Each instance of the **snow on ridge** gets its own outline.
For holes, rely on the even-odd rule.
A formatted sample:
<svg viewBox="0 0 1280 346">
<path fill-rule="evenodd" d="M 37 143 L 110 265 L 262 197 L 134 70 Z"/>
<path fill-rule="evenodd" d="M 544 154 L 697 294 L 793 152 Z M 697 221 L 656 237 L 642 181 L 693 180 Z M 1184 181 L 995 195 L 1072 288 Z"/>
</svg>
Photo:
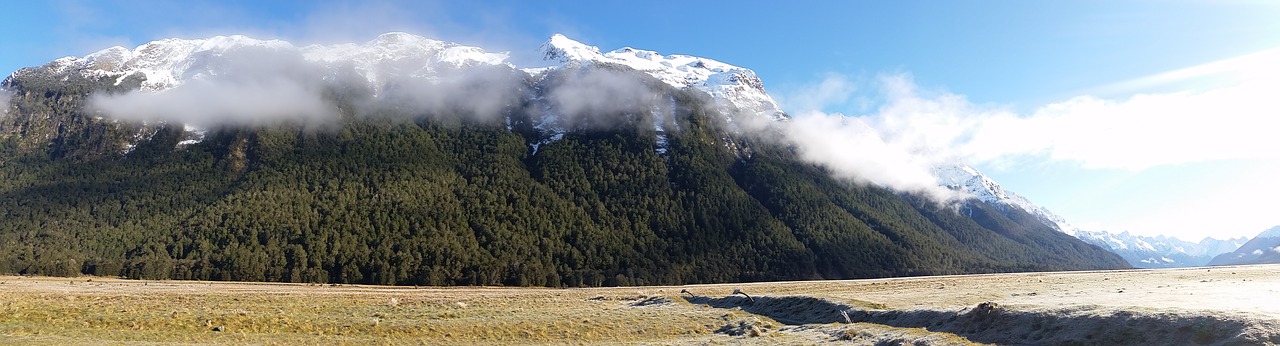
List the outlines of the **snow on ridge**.
<svg viewBox="0 0 1280 346">
<path fill-rule="evenodd" d="M 142 44 L 131 50 L 124 47 L 112 47 L 80 57 L 58 59 L 45 66 L 56 73 L 76 71 L 87 76 L 116 77 L 117 84 L 130 75 L 143 74 L 142 90 L 159 91 L 179 86 L 191 80 L 236 73 L 238 68 L 250 67 L 259 60 L 272 60 L 281 66 L 294 67 L 294 60 L 314 64 L 324 80 L 332 80 L 351 73 L 364 78 L 375 95 L 396 77 L 435 78 L 441 71 L 485 65 L 504 65 L 514 68 L 507 52 L 487 52 L 481 48 L 436 40 L 401 32 L 389 32 L 362 44 L 348 43 L 299 47 L 283 40 L 260 40 L 241 35 L 217 36 L 201 39 L 162 39 Z M 753 114 L 772 120 L 785 120 L 786 116 L 764 89 L 762 82 L 752 70 L 705 58 L 678 54 L 668 55 L 628 47 L 602 53 L 599 48 L 573 40 L 561 34 L 555 34 L 539 48 L 545 61 L 555 66 L 522 68 L 526 72 L 534 75 L 552 69 L 575 64 L 608 63 L 631 67 L 676 88 L 700 90 L 711 96 L 726 114 Z"/>
<path fill-rule="evenodd" d="M 562 64 L 603 63 L 622 65 L 650 75 L 671 86 L 680 89 L 691 88 L 705 92 L 718 102 L 726 115 L 741 112 L 754 113 L 775 121 L 785 120 L 786 116 L 777 105 L 776 101 L 764 90 L 763 83 L 752 70 L 705 58 L 675 54 L 665 56 L 656 52 L 626 47 L 602 54 L 600 49 L 571 39 L 561 34 L 555 34 L 538 48 L 545 61 Z M 543 71 L 526 69 L 531 74 Z"/>
<path fill-rule="evenodd" d="M 241 35 L 218 36 L 202 39 L 188 39 L 168 38 L 145 43 L 131 50 L 120 46 L 112 47 L 80 57 L 67 57 L 56 60 L 47 65 L 55 74 L 77 69 L 85 76 L 126 76 L 140 73 L 146 76 L 141 88 L 146 91 L 160 91 L 181 85 L 189 80 L 224 74 L 237 65 L 228 63 L 228 54 L 259 49 L 264 55 L 253 55 L 252 58 L 298 59 L 315 64 L 322 70 L 332 73 L 341 68 L 352 68 L 369 80 L 371 85 L 377 88 L 379 82 L 394 76 L 419 76 L 430 75 L 442 68 L 460 68 L 482 65 L 509 65 L 507 52 L 491 53 L 479 48 L 435 40 L 400 32 L 391 32 L 363 44 L 311 45 L 299 48 L 284 40 L 260 40 Z"/>
<path fill-rule="evenodd" d="M 933 173 L 938 180 L 938 184 L 953 190 L 965 191 L 978 200 L 994 205 L 1006 205 L 1019 208 L 1062 232 L 1073 235 L 1081 231 L 1070 224 L 1063 218 L 1019 195 L 1011 191 L 1006 190 L 996 182 L 970 166 L 962 163 L 952 163 L 938 166 L 934 168 Z"/>
<path fill-rule="evenodd" d="M 558 33 L 551 36 L 548 41 L 542 44 L 539 49 L 543 54 L 544 60 L 562 63 L 568 63 L 574 61 L 586 61 L 597 60 L 603 56 L 597 47 L 587 45 L 571 39 Z"/>
</svg>

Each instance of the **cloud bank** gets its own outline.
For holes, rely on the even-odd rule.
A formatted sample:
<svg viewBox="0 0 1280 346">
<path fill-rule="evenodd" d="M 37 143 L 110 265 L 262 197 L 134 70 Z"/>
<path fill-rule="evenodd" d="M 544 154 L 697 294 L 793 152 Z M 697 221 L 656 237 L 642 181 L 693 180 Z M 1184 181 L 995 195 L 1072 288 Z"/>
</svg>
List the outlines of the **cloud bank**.
<svg viewBox="0 0 1280 346">
<path fill-rule="evenodd" d="M 184 72 L 192 78 L 175 87 L 155 92 L 137 91 L 120 94 L 94 94 L 89 101 L 89 108 L 124 120 L 177 122 L 203 127 L 261 125 L 292 121 L 299 121 L 310 124 L 334 121 L 337 114 L 337 109 L 323 98 L 324 86 L 319 69 L 306 61 L 296 50 L 250 46 L 221 51 L 205 51 L 193 56 L 193 69 Z"/>
<path fill-rule="evenodd" d="M 524 93 L 522 73 L 507 66 L 477 66 L 472 68 L 439 71 L 438 75 L 430 78 L 422 77 L 402 76 L 387 82 L 380 94 L 361 101 L 362 114 L 378 114 L 414 117 L 419 116 L 457 116 L 485 121 L 498 119 L 506 115 L 504 111 L 518 105 Z M 363 79 L 347 83 L 361 84 L 366 83 Z"/>
<path fill-rule="evenodd" d="M 838 174 L 856 177 L 904 191 L 916 191 L 936 185 L 929 172 L 938 165 L 957 161 L 1001 167 L 1067 162 L 1089 169 L 1115 169 L 1137 171 L 1159 166 L 1234 159 L 1280 159 L 1280 145 L 1272 118 L 1280 114 L 1280 101 L 1273 92 L 1280 89 L 1280 79 L 1262 78 L 1204 91 L 1139 94 L 1111 100 L 1086 95 L 1042 106 L 1024 115 L 1003 107 L 975 104 L 955 93 L 920 90 L 908 74 L 883 76 L 868 88 L 880 96 L 878 107 L 865 114 L 824 113 L 819 107 L 853 97 L 840 94 L 858 90 L 830 77 L 811 88 L 800 88 L 809 98 L 781 97 L 795 116 L 788 128 L 788 137 L 805 159 L 827 166 Z"/>
<path fill-rule="evenodd" d="M 619 116 L 630 114 L 640 114 L 652 110 L 657 98 L 657 92 L 645 84 L 640 75 L 631 72 L 617 71 L 606 68 L 586 68 L 584 69 L 570 69 L 556 76 L 547 97 L 563 125 L 593 128 L 608 126 L 623 121 Z"/>
<path fill-rule="evenodd" d="M 907 77 L 890 77 L 885 83 L 890 95 L 887 103 L 875 113 L 862 116 L 892 142 L 898 142 L 926 153 L 957 157 L 974 162 L 1004 165 L 1048 161 L 1063 161 L 1076 163 L 1086 168 L 1141 170 L 1158 166 L 1218 160 L 1272 158 L 1278 157 L 1270 118 L 1280 113 L 1280 102 L 1271 96 L 1280 84 L 1270 81 L 1259 81 L 1206 91 L 1134 95 L 1123 99 L 1102 99 L 1090 96 L 1079 96 L 1066 101 L 1045 105 L 1028 114 L 1018 114 L 1008 110 L 975 105 L 958 95 L 946 93 L 933 97 L 923 97 Z"/>
<path fill-rule="evenodd" d="M 322 121 L 332 121 L 336 114 L 335 108 L 320 98 L 318 90 L 286 79 L 278 78 L 263 78 L 250 81 L 194 80 L 175 88 L 157 92 L 135 92 L 117 95 L 94 95 L 90 101 L 93 108 L 122 119 L 140 121 L 161 121 L 176 122 L 203 127 L 218 127 L 232 125 L 263 125 L 295 120 L 306 122 Z"/>
</svg>

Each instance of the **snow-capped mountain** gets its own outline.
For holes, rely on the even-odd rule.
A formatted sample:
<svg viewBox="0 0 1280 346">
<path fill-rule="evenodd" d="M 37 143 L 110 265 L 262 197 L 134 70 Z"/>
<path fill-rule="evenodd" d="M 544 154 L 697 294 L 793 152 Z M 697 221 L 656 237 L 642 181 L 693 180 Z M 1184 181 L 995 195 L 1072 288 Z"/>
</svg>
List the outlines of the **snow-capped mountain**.
<svg viewBox="0 0 1280 346">
<path fill-rule="evenodd" d="M 1233 251 L 1221 254 L 1211 260 L 1208 264 L 1213 265 L 1263 264 L 1276 263 L 1280 263 L 1280 226 L 1276 226 L 1261 233 L 1252 239 L 1243 244 Z"/>
<path fill-rule="evenodd" d="M 122 78 L 136 74 L 143 75 L 142 91 L 158 91 L 173 88 L 193 80 L 230 74 L 243 73 L 245 69 L 266 67 L 275 68 L 281 63 L 308 63 L 322 71 L 328 71 L 330 77 L 344 70 L 354 71 L 365 78 L 371 87 L 377 90 L 394 77 L 430 77 L 445 69 L 455 69 L 481 65 L 496 65 L 507 64 L 507 53 L 487 53 L 481 48 L 440 41 L 405 33 L 394 32 L 381 35 L 374 40 L 361 44 L 312 45 L 297 47 L 287 41 L 275 40 L 260 40 L 240 35 L 214 37 L 203 39 L 166 39 L 149 42 L 132 49 L 116 46 L 80 57 L 66 57 L 53 61 L 48 68 L 54 72 L 74 72 L 86 76 L 108 76 Z"/>
<path fill-rule="evenodd" d="M 940 185 L 954 190 L 965 191 L 978 200 L 1000 208 L 1018 208 L 1034 216 L 1042 222 L 1086 242 L 1109 250 L 1123 257 L 1135 267 L 1146 268 L 1205 266 L 1217 255 L 1233 251 L 1249 239 L 1243 238 L 1221 240 L 1207 237 L 1197 243 L 1166 236 L 1155 237 L 1135 235 L 1126 232 L 1090 231 L 1081 229 L 1070 224 L 1065 219 L 1019 195 L 1005 189 L 996 182 L 970 166 L 961 163 L 938 166 L 933 171 Z"/>
<path fill-rule="evenodd" d="M 787 119 L 752 70 L 709 59 L 684 55 L 667 55 L 628 47 L 604 53 L 598 49 L 556 33 L 537 49 L 543 61 L 532 66 L 517 66 L 509 61 L 509 52 L 488 52 L 481 48 L 426 38 L 393 31 L 361 44 L 352 43 L 298 46 L 279 40 L 261 40 L 239 35 L 194 39 L 164 39 L 143 44 L 133 49 L 112 47 L 80 57 L 61 58 L 42 67 L 19 70 L 14 75 L 37 73 L 64 80 L 69 76 L 112 81 L 118 85 L 129 79 L 141 80 L 139 89 L 143 92 L 157 93 L 201 81 L 230 81 L 236 84 L 276 86 L 281 79 L 307 92 L 318 94 L 324 85 L 363 86 L 371 96 L 415 102 L 423 97 L 443 104 L 464 95 L 425 95 L 423 90 L 444 91 L 462 89 L 458 87 L 432 88 L 423 86 L 466 79 L 481 85 L 514 82 L 519 78 L 493 78 L 493 74 L 471 73 L 482 68 L 499 68 L 515 74 L 523 73 L 535 80 L 566 68 L 591 68 L 595 66 L 623 66 L 648 75 L 676 89 L 699 91 L 708 95 L 730 124 L 737 126 L 746 118 L 778 121 Z M 675 102 L 671 100 L 651 100 L 659 137 L 665 122 L 660 114 L 670 113 L 660 105 Z M 205 130 L 196 124 L 185 124 L 189 139 L 182 144 L 198 142 Z M 539 122 L 545 124 L 557 123 L 559 114 L 548 103 Z M 555 141 L 562 126 L 538 126 L 545 131 L 546 141 Z M 124 153 L 133 148 L 133 143 L 121 143 Z"/>
<path fill-rule="evenodd" d="M 1162 236 L 1146 236 L 1134 235 L 1127 232 L 1116 233 L 1104 231 L 1091 231 L 1077 230 L 1074 235 L 1085 242 L 1107 248 L 1123 257 L 1136 267 L 1143 268 L 1188 267 L 1206 265 L 1217 255 L 1233 251 L 1249 240 L 1243 237 L 1223 240 L 1207 237 L 1198 242 L 1191 242 L 1172 237 Z"/>
<path fill-rule="evenodd" d="M 935 167 L 933 172 L 938 181 L 939 185 L 954 190 L 967 192 L 975 198 L 992 205 L 1003 208 L 1012 207 L 1020 209 L 1034 216 L 1044 223 L 1071 235 L 1076 229 L 1063 218 L 1019 195 L 1005 189 L 996 182 L 975 169 L 963 163 L 955 163 Z"/>
<path fill-rule="evenodd" d="M 597 47 L 584 44 L 556 33 L 538 49 L 545 61 L 562 64 L 600 63 L 622 65 L 648 74 L 678 89 L 692 88 L 707 93 L 718 102 L 725 114 L 739 114 L 746 113 L 772 120 L 783 120 L 788 116 L 780 110 L 777 104 L 765 90 L 762 82 L 752 70 L 701 57 L 674 54 L 665 56 L 656 52 L 627 47 L 604 53 Z M 542 70 L 536 68 L 525 69 L 533 74 Z"/>
<path fill-rule="evenodd" d="M 705 58 L 683 55 L 666 55 L 628 47 L 604 53 L 596 48 L 556 33 L 538 49 L 550 66 L 516 66 L 509 62 L 507 52 L 492 53 L 480 48 L 426 38 L 408 33 L 392 32 L 362 44 L 351 43 L 297 47 L 287 41 L 261 40 L 239 35 L 214 37 L 203 39 L 166 39 L 150 42 L 132 49 L 116 46 L 80 57 L 64 57 L 47 65 L 48 71 L 76 73 L 87 76 L 107 76 L 119 78 L 140 74 L 145 78 L 141 88 L 149 92 L 173 88 L 192 80 L 237 73 L 246 67 L 245 61 L 262 64 L 274 61 L 301 62 L 325 72 L 326 80 L 351 71 L 364 78 L 375 91 L 385 87 L 388 81 L 403 77 L 432 78 L 444 71 L 487 65 L 506 65 L 534 75 L 569 64 L 604 63 L 626 66 L 650 75 L 678 89 L 691 88 L 706 93 L 724 106 L 778 120 L 786 117 L 752 70 Z"/>
</svg>

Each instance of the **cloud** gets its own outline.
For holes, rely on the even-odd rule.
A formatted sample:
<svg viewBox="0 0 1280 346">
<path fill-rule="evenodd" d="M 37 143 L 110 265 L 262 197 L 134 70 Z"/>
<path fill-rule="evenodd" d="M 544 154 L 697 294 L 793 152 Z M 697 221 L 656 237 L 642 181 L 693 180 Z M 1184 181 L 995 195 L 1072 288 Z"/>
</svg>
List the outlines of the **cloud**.
<svg viewBox="0 0 1280 346">
<path fill-rule="evenodd" d="M 955 196 L 952 192 L 939 186 L 930 169 L 937 163 L 936 158 L 913 152 L 911 148 L 886 140 L 881 133 L 859 118 L 818 112 L 795 116 L 790 122 L 783 124 L 789 142 L 795 146 L 801 158 L 808 161 L 821 164 L 840 177 L 866 183 L 880 184 L 900 191 L 923 192 L 938 200 L 947 200 Z"/>
<path fill-rule="evenodd" d="M 657 99 L 657 93 L 645 83 L 643 79 L 638 73 L 602 68 L 568 69 L 550 78 L 556 78 L 549 90 L 547 97 L 558 114 L 563 125 L 590 127 L 607 126 L 623 120 L 622 116 L 647 112 L 652 109 Z"/>
<path fill-rule="evenodd" d="M 1271 118 L 1280 113 L 1280 100 L 1273 96 L 1280 86 L 1275 79 L 1252 79 L 1238 84 L 1204 91 L 1141 94 L 1115 100 L 1084 96 L 1042 106 L 1024 115 L 1004 107 L 974 104 L 960 94 L 920 89 L 908 75 L 887 75 L 866 87 L 848 86 L 841 77 L 827 77 L 812 87 L 799 89 L 808 97 L 781 97 L 794 117 L 788 127 L 788 136 L 803 158 L 825 165 L 835 172 L 902 190 L 920 190 L 932 185 L 930 171 L 935 165 L 958 161 L 999 167 L 1004 166 L 1066 162 L 1088 169 L 1117 169 L 1139 171 L 1152 167 L 1234 159 L 1280 159 Z M 825 113 L 820 109 L 850 98 L 839 94 L 866 89 L 879 96 L 878 107 L 864 114 Z"/>
<path fill-rule="evenodd" d="M 205 80 L 194 80 L 175 88 L 156 92 L 135 92 L 118 95 L 95 94 L 90 101 L 91 107 L 117 118 L 140 121 L 171 121 L 203 127 L 217 127 L 231 125 L 264 125 L 296 120 L 307 122 L 321 122 L 334 120 L 336 113 L 335 108 L 320 98 L 319 91 L 291 80 L 280 78 L 264 78 L 247 81 Z"/>
<path fill-rule="evenodd" d="M 950 157 L 973 163 L 987 163 L 995 166 L 1056 161 L 1071 162 L 1086 168 L 1142 170 L 1150 167 L 1229 159 L 1280 159 L 1269 118 L 1280 113 L 1280 101 L 1272 96 L 1280 84 L 1272 80 L 1259 80 L 1201 92 L 1184 92 L 1136 95 L 1122 99 L 1103 99 L 1090 96 L 1080 96 L 1061 102 L 1045 105 L 1028 114 L 1019 114 L 1005 108 L 973 104 L 960 94 L 921 91 L 906 74 L 882 77 L 877 88 L 885 95 L 879 108 L 868 114 L 855 115 L 886 142 L 902 148 L 911 155 L 942 159 Z"/>
<path fill-rule="evenodd" d="M 787 142 L 794 147 L 801 158 L 828 168 L 836 176 L 864 183 L 876 184 L 900 191 L 923 193 L 939 201 L 946 201 L 958 196 L 954 192 L 940 186 L 932 173 L 933 168 L 950 159 L 946 152 L 938 149 L 934 140 L 925 134 L 933 131 L 902 123 L 912 117 L 935 118 L 953 108 L 959 100 L 952 97 L 945 97 L 927 102 L 898 102 L 912 97 L 914 86 L 908 79 L 900 77 L 884 78 L 872 88 L 888 96 L 883 105 L 875 114 L 860 116 L 823 112 L 823 108 L 842 104 L 851 98 L 858 87 L 847 78 L 837 75 L 829 75 L 815 85 L 797 88 L 779 96 L 784 106 L 793 116 L 791 120 L 780 124 Z"/>
<path fill-rule="evenodd" d="M 483 120 L 492 120 L 505 116 L 504 111 L 518 106 L 524 93 L 521 76 L 524 73 L 503 65 L 496 66 L 478 66 L 462 69 L 449 69 L 438 71 L 438 75 L 433 78 L 403 76 L 387 82 L 382 94 L 364 101 L 362 108 L 364 114 L 396 114 L 410 117 L 423 115 L 432 116 L 454 115 Z"/>
<path fill-rule="evenodd" d="M 824 76 L 821 81 L 816 84 L 799 86 L 792 88 L 784 88 L 782 93 L 778 93 L 777 101 L 785 109 L 794 109 L 808 111 L 819 111 L 828 106 L 843 104 L 852 98 L 857 88 L 855 83 L 850 78 L 840 74 L 831 73 Z"/>
<path fill-rule="evenodd" d="M 324 86 L 318 67 L 305 61 L 297 50 L 249 46 L 222 51 L 205 51 L 193 57 L 195 67 L 184 72 L 192 78 L 177 87 L 156 92 L 138 91 L 121 94 L 94 94 L 89 101 L 89 108 L 115 118 L 139 121 L 166 121 L 208 127 L 274 124 L 289 121 L 300 121 L 311 124 L 336 120 L 336 108 L 323 98 Z"/>
<path fill-rule="evenodd" d="M 5 115 L 9 112 L 10 106 L 10 102 L 14 94 L 8 90 L 0 89 L 0 108 L 0 115 Z"/>
</svg>

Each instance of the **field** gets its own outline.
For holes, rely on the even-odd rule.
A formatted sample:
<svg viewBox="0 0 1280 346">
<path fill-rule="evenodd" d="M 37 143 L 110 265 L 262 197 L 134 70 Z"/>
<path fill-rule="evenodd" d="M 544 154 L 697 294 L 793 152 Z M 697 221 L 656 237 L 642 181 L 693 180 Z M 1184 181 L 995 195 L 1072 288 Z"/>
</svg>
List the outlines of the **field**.
<svg viewBox="0 0 1280 346">
<path fill-rule="evenodd" d="M 1280 265 L 1180 269 L 978 275 L 862 280 L 575 289 L 466 287 L 460 288 L 129 280 L 93 277 L 68 278 L 0 276 L 0 343 L 9 344 L 365 344 L 812 344 L 822 343 L 895 345 L 1038 344 L 1280 344 Z"/>
</svg>

